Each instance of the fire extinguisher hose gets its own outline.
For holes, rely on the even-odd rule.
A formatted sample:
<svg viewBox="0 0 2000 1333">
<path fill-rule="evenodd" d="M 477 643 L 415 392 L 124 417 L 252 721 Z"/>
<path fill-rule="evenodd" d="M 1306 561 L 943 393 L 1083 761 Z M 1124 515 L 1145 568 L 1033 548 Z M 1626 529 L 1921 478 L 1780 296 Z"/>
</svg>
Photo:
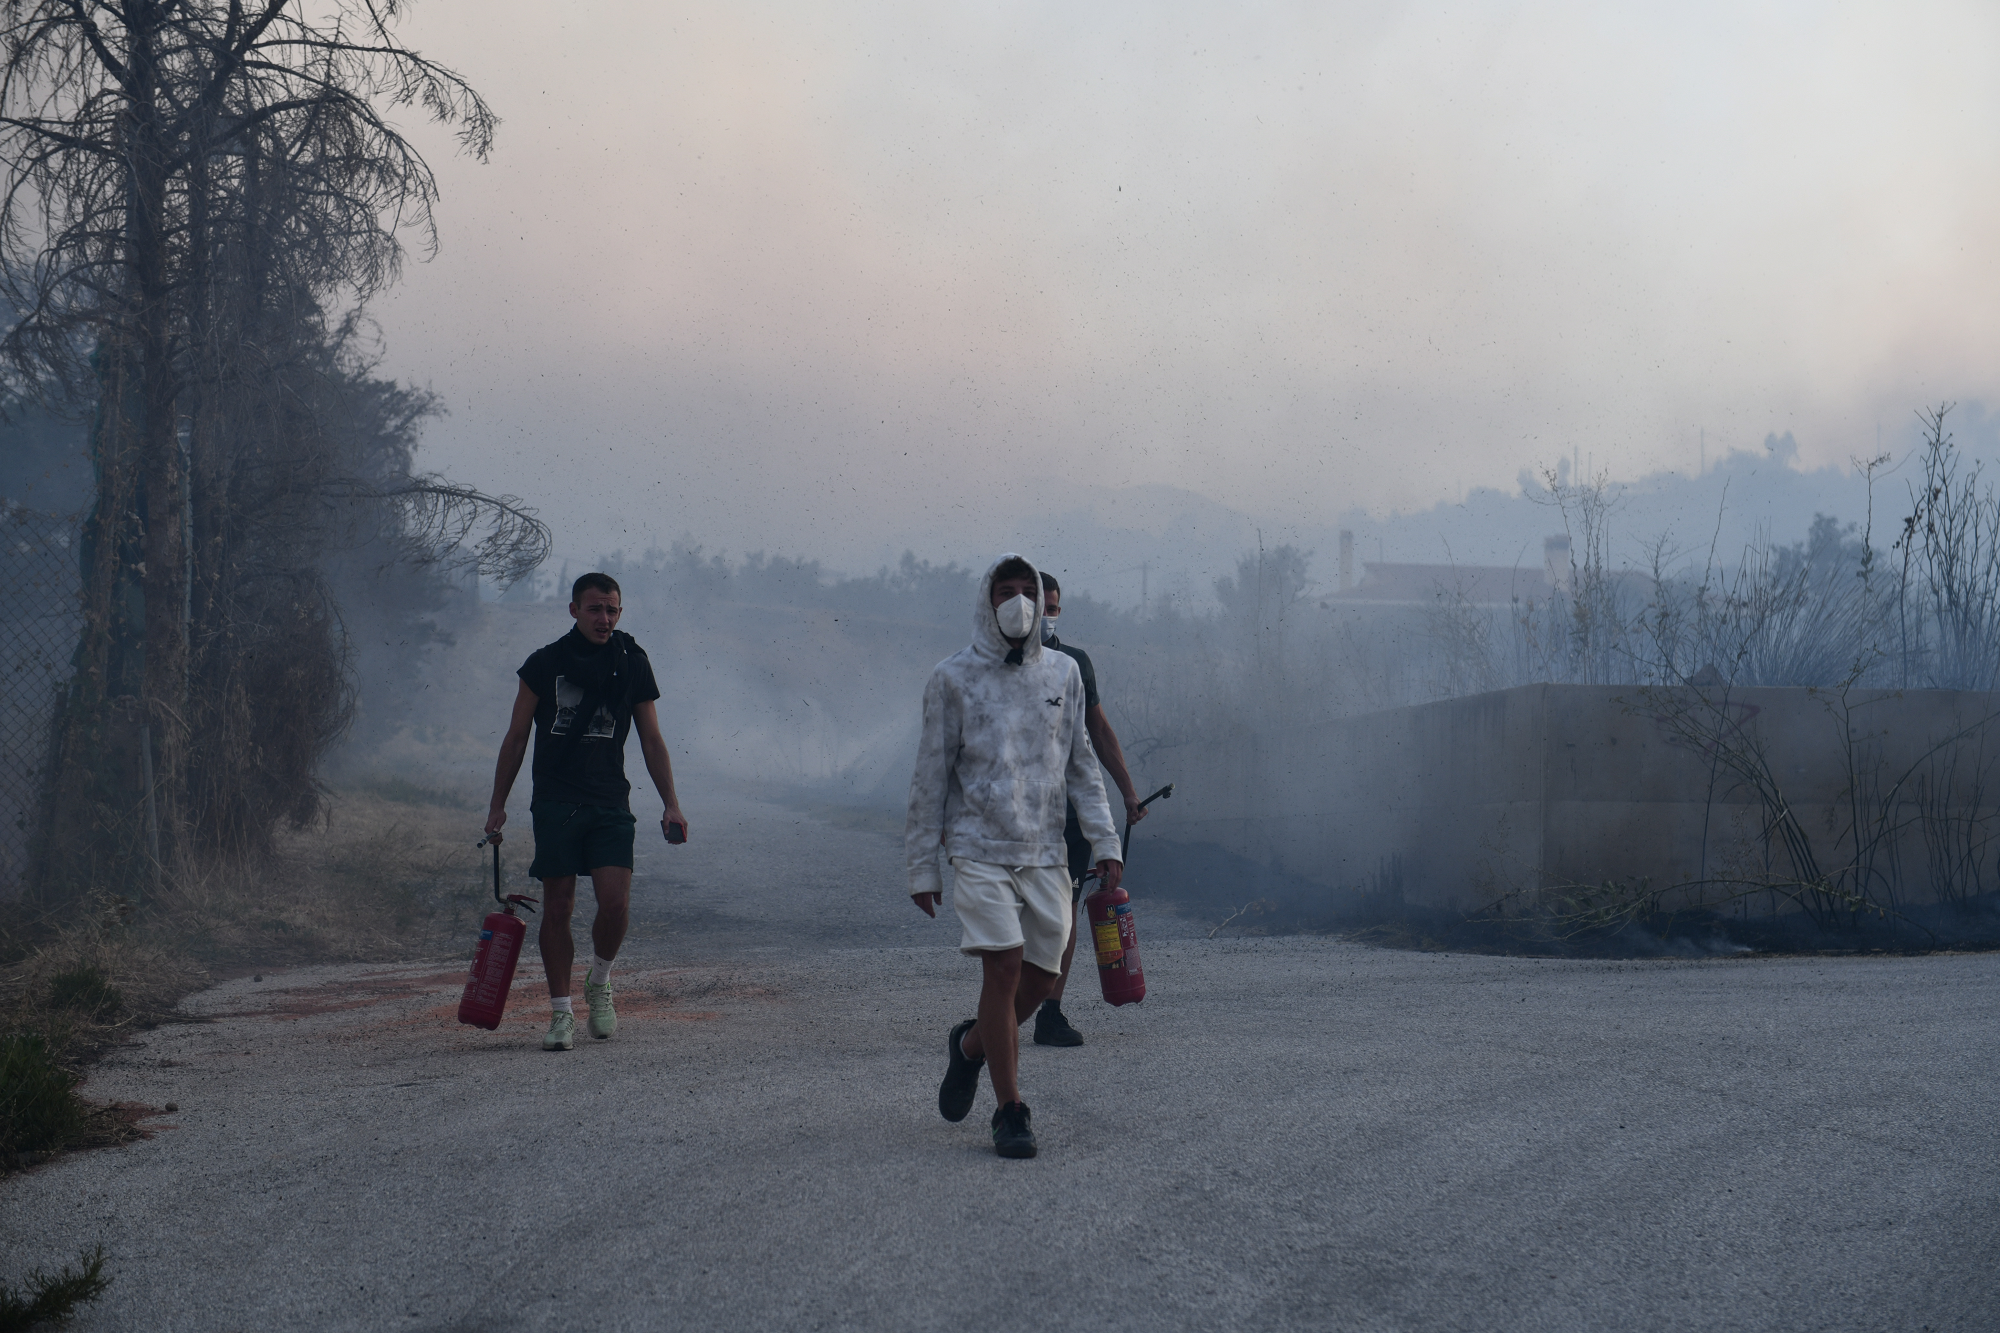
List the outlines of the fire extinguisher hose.
<svg viewBox="0 0 2000 1333">
<path fill-rule="evenodd" d="M 1175 783 L 1169 783 L 1139 802 L 1139 809 L 1143 810 L 1155 800 L 1170 799 L 1174 793 Z M 1125 860 L 1129 853 L 1129 844 L 1132 830 L 1129 821 L 1121 837 L 1121 860 Z M 1094 868 L 1085 873 L 1079 882 L 1086 882 L 1099 877 L 1099 872 Z"/>
<path fill-rule="evenodd" d="M 1142 811 L 1155 800 L 1170 799 L 1174 793 L 1175 783 L 1170 782 L 1140 802 L 1139 807 Z M 1128 821 L 1121 839 L 1121 860 L 1123 854 L 1129 852 L 1129 844 L 1131 833 L 1131 825 Z"/>
<path fill-rule="evenodd" d="M 511 915 L 517 905 L 532 913 L 537 911 L 538 899 L 524 894 L 503 894 L 501 881 L 500 844 L 495 838 L 485 837 L 475 847 L 491 846 L 493 850 L 492 878 L 494 899 Z"/>
</svg>

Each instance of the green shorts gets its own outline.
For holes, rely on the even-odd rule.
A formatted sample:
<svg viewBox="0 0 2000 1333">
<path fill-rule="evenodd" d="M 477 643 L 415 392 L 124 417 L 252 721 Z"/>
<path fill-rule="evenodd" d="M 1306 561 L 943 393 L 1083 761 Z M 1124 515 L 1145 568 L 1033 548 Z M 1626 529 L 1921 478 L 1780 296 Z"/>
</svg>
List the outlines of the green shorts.
<svg viewBox="0 0 2000 1333">
<path fill-rule="evenodd" d="M 546 802 L 530 808 L 536 852 L 528 873 L 533 878 L 550 879 L 589 874 L 593 869 L 610 867 L 633 868 L 636 818 L 627 810 L 592 805 Z"/>
</svg>

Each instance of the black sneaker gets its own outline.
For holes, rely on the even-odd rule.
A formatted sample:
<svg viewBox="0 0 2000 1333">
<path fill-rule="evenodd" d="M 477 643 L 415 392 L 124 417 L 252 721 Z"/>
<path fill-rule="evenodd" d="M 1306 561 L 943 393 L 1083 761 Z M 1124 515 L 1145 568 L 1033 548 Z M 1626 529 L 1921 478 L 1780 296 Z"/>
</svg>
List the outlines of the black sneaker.
<svg viewBox="0 0 2000 1333">
<path fill-rule="evenodd" d="M 1037 1155 L 1036 1139 L 1030 1127 L 1031 1111 L 1025 1103 L 1015 1102 L 997 1107 L 992 1120 L 992 1132 L 996 1153 L 1003 1158 L 1031 1158 Z"/>
<path fill-rule="evenodd" d="M 976 1019 L 968 1019 L 954 1026 L 948 1034 L 949 1065 L 938 1091 L 938 1107 L 941 1115 L 949 1122 L 961 1122 L 970 1111 L 977 1093 L 979 1073 L 984 1063 L 984 1059 L 972 1059 L 963 1054 L 960 1043 L 963 1035 L 976 1025 Z"/>
<path fill-rule="evenodd" d="M 1076 1047 L 1084 1044 L 1084 1037 L 1070 1025 L 1056 1001 L 1044 1001 L 1037 1012 L 1033 1039 L 1035 1044 L 1058 1047 Z"/>
</svg>

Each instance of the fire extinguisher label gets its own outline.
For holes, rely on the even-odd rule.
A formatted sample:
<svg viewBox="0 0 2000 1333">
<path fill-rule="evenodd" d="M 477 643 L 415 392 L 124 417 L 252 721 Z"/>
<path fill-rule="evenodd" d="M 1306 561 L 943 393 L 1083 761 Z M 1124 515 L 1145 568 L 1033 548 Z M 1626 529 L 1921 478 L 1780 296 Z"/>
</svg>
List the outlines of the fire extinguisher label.
<svg viewBox="0 0 2000 1333">
<path fill-rule="evenodd" d="M 490 930 L 482 930 L 479 937 L 481 942 L 485 942 L 490 941 L 493 937 L 493 932 Z"/>
<path fill-rule="evenodd" d="M 1107 901 L 1099 896 L 1091 902 L 1092 927 L 1099 968 L 1099 978 L 1107 1003 L 1115 1006 L 1138 1002 L 1145 997 L 1145 985 L 1140 964 L 1135 915 L 1129 901 Z"/>
</svg>

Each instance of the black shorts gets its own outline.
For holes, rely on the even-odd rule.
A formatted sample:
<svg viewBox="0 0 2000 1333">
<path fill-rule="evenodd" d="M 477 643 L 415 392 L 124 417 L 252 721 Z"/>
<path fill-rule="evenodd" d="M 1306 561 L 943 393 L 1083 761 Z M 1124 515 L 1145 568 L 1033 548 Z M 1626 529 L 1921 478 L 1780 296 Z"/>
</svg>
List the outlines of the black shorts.
<svg viewBox="0 0 2000 1333">
<path fill-rule="evenodd" d="M 1073 902 L 1080 901 L 1082 894 L 1082 878 L 1092 867 L 1090 842 L 1082 834 L 1074 806 L 1070 805 L 1067 810 L 1064 831 L 1068 870 L 1071 879 Z"/>
<path fill-rule="evenodd" d="M 531 812 L 536 852 L 528 873 L 532 878 L 551 879 L 588 874 L 595 868 L 633 868 L 636 819 L 629 811 L 602 806 L 549 802 L 532 805 Z"/>
</svg>

